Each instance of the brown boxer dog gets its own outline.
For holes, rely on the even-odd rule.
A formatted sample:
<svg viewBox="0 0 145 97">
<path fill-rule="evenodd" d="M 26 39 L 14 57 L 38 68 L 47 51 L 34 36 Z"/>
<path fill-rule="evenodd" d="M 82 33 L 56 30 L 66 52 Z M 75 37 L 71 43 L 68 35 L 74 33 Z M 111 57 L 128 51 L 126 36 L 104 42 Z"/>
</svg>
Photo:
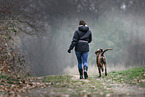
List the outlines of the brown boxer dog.
<svg viewBox="0 0 145 97">
<path fill-rule="evenodd" d="M 105 52 L 109 50 L 114 50 L 111 48 L 110 48 L 103 50 L 104 49 L 100 49 L 96 50 L 95 55 L 96 53 L 96 62 L 98 69 L 99 73 L 99 77 L 101 77 L 101 69 L 103 73 L 103 70 L 104 72 L 103 65 L 105 65 L 105 76 L 107 76 L 107 63 L 106 58 L 104 54 Z"/>
</svg>

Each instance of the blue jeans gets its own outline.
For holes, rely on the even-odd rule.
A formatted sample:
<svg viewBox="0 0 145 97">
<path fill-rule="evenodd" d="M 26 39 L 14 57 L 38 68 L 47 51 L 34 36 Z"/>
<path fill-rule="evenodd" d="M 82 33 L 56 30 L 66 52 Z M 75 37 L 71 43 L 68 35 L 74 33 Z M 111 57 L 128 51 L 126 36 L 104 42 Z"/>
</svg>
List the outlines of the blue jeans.
<svg viewBox="0 0 145 97">
<path fill-rule="evenodd" d="M 84 66 L 87 66 L 88 67 L 87 61 L 89 52 L 83 52 L 85 53 L 75 51 L 76 56 L 78 61 L 78 69 L 83 69 Z M 83 62 L 83 66 L 82 68 L 82 64 Z"/>
</svg>

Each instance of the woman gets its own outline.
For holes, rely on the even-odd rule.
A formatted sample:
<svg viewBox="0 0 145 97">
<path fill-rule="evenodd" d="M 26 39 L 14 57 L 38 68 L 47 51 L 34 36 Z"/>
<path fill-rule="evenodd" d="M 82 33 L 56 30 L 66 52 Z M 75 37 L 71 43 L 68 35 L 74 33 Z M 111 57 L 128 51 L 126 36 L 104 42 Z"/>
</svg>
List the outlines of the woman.
<svg viewBox="0 0 145 97">
<path fill-rule="evenodd" d="M 80 79 L 83 79 L 83 69 L 84 71 L 84 78 L 86 79 L 88 78 L 87 69 L 88 71 L 88 66 L 87 62 L 89 51 L 89 44 L 92 40 L 92 35 L 90 29 L 89 31 L 89 27 L 88 27 L 86 22 L 82 20 L 80 20 L 78 29 L 79 30 L 75 31 L 73 38 L 73 39 L 70 46 L 68 50 L 68 53 L 71 53 L 71 51 L 75 46 L 75 52 L 78 62 L 78 68 L 80 75 Z M 83 62 L 83 66 L 82 68 L 82 64 Z"/>
</svg>

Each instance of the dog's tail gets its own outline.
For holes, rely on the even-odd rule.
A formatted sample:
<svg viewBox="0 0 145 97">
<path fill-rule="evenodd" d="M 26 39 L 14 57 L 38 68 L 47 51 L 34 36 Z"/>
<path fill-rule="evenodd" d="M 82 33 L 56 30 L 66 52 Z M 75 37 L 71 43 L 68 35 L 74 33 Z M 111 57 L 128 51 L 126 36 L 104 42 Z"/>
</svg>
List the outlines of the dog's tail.
<svg viewBox="0 0 145 97">
<path fill-rule="evenodd" d="M 109 50 L 114 50 L 111 48 L 107 48 L 109 49 L 105 49 L 102 53 L 101 56 L 103 56 L 105 52 Z"/>
</svg>

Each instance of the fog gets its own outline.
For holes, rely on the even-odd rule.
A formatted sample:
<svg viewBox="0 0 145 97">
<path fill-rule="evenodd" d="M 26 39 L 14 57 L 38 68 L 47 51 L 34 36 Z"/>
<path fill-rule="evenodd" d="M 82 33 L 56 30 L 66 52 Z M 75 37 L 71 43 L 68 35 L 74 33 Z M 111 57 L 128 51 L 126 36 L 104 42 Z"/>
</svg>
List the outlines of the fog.
<svg viewBox="0 0 145 97">
<path fill-rule="evenodd" d="M 95 59 L 96 57 L 94 53 L 96 49 L 103 48 L 103 49 L 108 48 L 113 48 L 113 50 L 106 52 L 106 55 L 109 69 L 112 70 L 119 69 L 121 67 L 120 64 L 124 66 L 124 68 L 138 66 L 144 66 L 145 50 L 145 19 L 144 17 L 145 13 L 144 8 L 145 10 L 145 1 L 141 0 L 60 0 L 42 0 L 44 1 L 38 0 L 29 0 L 23 3 L 28 5 L 22 5 L 21 11 L 24 11 L 30 14 L 22 14 L 22 20 L 27 20 L 30 24 L 34 24 L 37 29 L 37 31 L 31 26 L 25 23 L 18 25 L 22 28 L 28 33 L 22 33 L 19 37 L 19 46 L 25 56 L 26 62 L 25 64 L 29 64 L 31 73 L 37 76 L 59 74 L 64 74 L 62 73 L 68 74 L 68 71 L 73 70 L 77 65 L 77 60 L 73 50 L 71 54 L 66 53 L 72 40 L 73 34 L 79 25 L 79 20 L 85 20 L 88 24 L 89 27 L 92 32 L 93 36 L 93 40 L 90 46 L 90 51 L 88 61 L 89 67 L 96 67 Z M 30 18 L 26 18 L 27 15 Z"/>
</svg>

